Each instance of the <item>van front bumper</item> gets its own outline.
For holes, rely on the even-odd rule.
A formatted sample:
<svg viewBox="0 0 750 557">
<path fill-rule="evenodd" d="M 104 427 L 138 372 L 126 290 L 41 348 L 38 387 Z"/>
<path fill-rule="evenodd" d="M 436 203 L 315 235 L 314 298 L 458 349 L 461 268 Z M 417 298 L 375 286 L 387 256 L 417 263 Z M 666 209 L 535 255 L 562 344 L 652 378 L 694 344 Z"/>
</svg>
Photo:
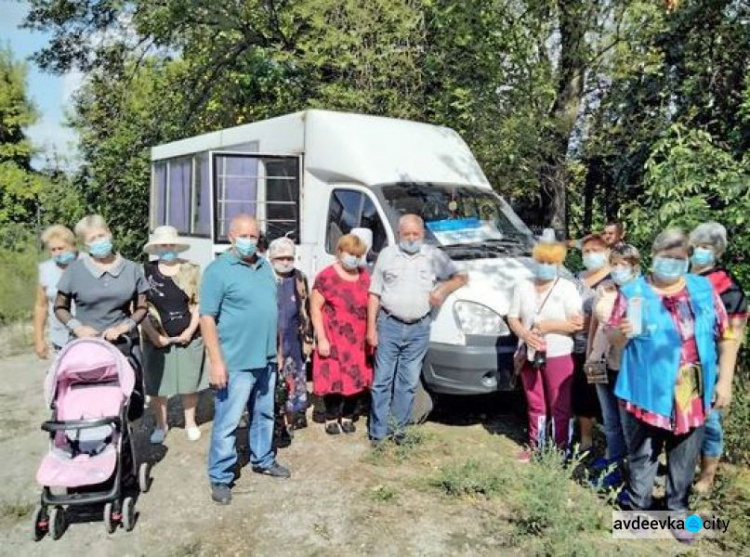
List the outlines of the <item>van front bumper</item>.
<svg viewBox="0 0 750 557">
<path fill-rule="evenodd" d="M 475 335 L 467 335 L 465 346 L 431 342 L 423 364 L 423 375 L 427 389 L 439 393 L 458 395 L 483 394 L 499 391 L 507 391 L 515 388 L 511 380 L 513 376 L 513 358 L 517 345 L 517 338 L 513 335 L 498 337 L 490 337 Z"/>
</svg>

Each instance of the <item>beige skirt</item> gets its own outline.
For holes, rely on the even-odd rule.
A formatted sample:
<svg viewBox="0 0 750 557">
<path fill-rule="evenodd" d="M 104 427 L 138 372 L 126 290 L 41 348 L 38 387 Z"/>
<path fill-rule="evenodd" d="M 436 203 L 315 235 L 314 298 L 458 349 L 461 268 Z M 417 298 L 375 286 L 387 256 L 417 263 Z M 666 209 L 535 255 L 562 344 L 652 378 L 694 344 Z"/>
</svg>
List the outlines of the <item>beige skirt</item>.
<svg viewBox="0 0 750 557">
<path fill-rule="evenodd" d="M 146 395 L 153 396 L 171 397 L 175 395 L 196 393 L 208 387 L 208 373 L 206 367 L 206 360 L 203 342 L 200 337 L 195 339 L 187 346 L 171 345 L 164 348 L 156 348 L 149 341 L 144 341 L 144 372 Z"/>
</svg>

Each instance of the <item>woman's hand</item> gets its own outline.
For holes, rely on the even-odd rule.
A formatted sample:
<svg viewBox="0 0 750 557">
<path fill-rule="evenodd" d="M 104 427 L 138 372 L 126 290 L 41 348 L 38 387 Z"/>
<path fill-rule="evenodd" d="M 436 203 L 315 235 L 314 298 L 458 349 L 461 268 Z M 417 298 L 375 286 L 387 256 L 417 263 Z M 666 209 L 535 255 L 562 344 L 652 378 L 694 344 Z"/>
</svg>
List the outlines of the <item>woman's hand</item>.
<svg viewBox="0 0 750 557">
<path fill-rule="evenodd" d="M 38 339 L 35 343 L 34 351 L 38 358 L 44 360 L 48 358 L 49 348 L 47 342 L 43 339 Z"/>
<path fill-rule="evenodd" d="M 73 334 L 78 338 L 90 338 L 99 336 L 99 332 L 95 329 L 88 326 L 83 325 L 74 329 Z"/>
<path fill-rule="evenodd" d="M 191 330 L 185 330 L 182 334 L 177 337 L 176 343 L 182 345 L 182 346 L 186 346 L 191 342 L 193 335 L 194 334 L 189 331 Z"/>
<path fill-rule="evenodd" d="M 111 327 L 105 330 L 103 335 L 106 340 L 110 342 L 114 342 L 119 337 L 128 333 L 130 328 L 119 324 L 118 326 Z"/>
<path fill-rule="evenodd" d="M 627 338 L 632 337 L 634 332 L 634 327 L 627 318 L 623 318 L 620 323 L 618 329 L 622 335 L 623 335 Z"/>
<path fill-rule="evenodd" d="M 159 348 L 163 348 L 169 346 L 172 342 L 170 338 L 160 334 L 155 337 L 150 339 L 154 347 Z"/>
<path fill-rule="evenodd" d="M 521 338 L 526 344 L 529 347 L 535 350 L 542 350 L 544 347 L 544 341 L 541 330 L 535 331 L 529 331 Z"/>
<path fill-rule="evenodd" d="M 723 381 L 720 379 L 717 383 L 715 388 L 713 408 L 719 410 L 726 409 L 730 406 L 732 399 L 732 388 L 731 381 Z"/>
<path fill-rule="evenodd" d="M 320 357 L 325 358 L 330 356 L 331 349 L 330 344 L 328 340 L 324 338 L 318 339 L 317 350 Z"/>
</svg>

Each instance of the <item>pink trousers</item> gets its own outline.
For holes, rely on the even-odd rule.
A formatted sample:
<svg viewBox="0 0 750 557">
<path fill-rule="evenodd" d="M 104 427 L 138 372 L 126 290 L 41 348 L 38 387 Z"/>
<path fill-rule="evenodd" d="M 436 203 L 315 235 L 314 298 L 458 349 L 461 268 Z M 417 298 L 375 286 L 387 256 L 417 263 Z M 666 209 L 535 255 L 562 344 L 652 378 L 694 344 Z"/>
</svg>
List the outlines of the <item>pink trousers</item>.
<svg viewBox="0 0 750 557">
<path fill-rule="evenodd" d="M 541 370 L 534 370 L 528 362 L 521 374 L 522 381 L 526 395 L 528 409 L 530 446 L 534 448 L 540 447 L 545 443 L 548 421 L 551 417 L 555 441 L 558 448 L 564 449 L 568 446 L 570 435 L 570 422 L 572 417 L 571 396 L 574 364 L 571 355 L 549 358 Z"/>
</svg>

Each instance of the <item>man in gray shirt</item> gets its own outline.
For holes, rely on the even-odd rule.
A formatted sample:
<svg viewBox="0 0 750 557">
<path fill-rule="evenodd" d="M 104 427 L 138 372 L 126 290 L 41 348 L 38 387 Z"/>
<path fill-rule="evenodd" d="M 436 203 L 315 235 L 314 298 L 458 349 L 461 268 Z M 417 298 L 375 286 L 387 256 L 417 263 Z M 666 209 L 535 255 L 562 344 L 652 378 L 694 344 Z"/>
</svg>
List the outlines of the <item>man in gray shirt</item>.
<svg viewBox="0 0 750 557">
<path fill-rule="evenodd" d="M 459 271 L 453 261 L 436 247 L 424 244 L 424 221 L 418 215 L 408 214 L 399 219 L 399 243 L 385 248 L 380 254 L 372 274 L 368 307 L 368 323 L 367 340 L 370 345 L 377 348 L 375 356 L 375 370 L 369 431 L 370 440 L 376 444 L 391 435 L 397 443 L 403 439 L 404 429 L 409 421 L 424 357 L 428 348 L 432 309 L 440 307 L 448 295 L 468 281 L 467 275 Z"/>
</svg>

